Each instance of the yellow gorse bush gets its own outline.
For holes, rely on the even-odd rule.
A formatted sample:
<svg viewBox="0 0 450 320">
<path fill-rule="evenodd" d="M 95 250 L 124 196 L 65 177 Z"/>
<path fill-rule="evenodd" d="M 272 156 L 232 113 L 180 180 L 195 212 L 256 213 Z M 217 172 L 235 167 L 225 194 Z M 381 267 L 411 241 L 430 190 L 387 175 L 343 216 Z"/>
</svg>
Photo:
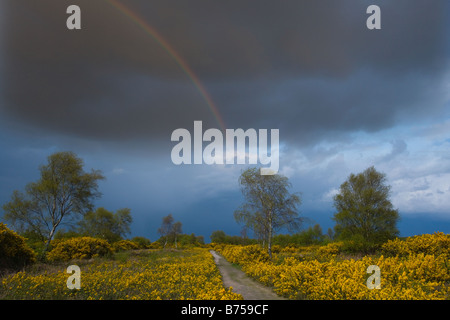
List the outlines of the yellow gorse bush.
<svg viewBox="0 0 450 320">
<path fill-rule="evenodd" d="M 32 249 L 26 244 L 25 238 L 21 236 L 12 230 L 8 228 L 6 224 L 0 222 L 0 273 L 5 269 L 14 269 L 21 268 L 26 265 L 32 263 L 36 260 L 36 256 Z"/>
<path fill-rule="evenodd" d="M 160 251 L 156 258 L 145 257 L 129 259 L 125 262 L 120 262 L 112 260 L 81 265 L 81 290 L 69 290 L 65 284 L 69 276 L 64 269 L 56 273 L 47 273 L 36 275 L 22 272 L 3 278 L 0 287 L 0 297 L 7 299 L 137 299 L 160 300 L 177 299 L 218 300 L 222 299 L 231 300 L 242 299 L 241 295 L 234 293 L 231 288 L 225 289 L 219 272 L 210 253 L 205 249 L 197 248 L 175 253 Z"/>
<path fill-rule="evenodd" d="M 450 235 L 440 232 L 438 233 L 430 234 L 426 234 L 417 236 L 409 237 L 404 240 L 396 239 L 387 241 L 382 247 L 382 249 L 386 254 L 395 255 L 405 256 L 411 254 L 423 253 L 432 254 L 445 254 L 450 256 Z"/>
<path fill-rule="evenodd" d="M 390 256 L 366 256 L 360 259 L 346 259 L 338 258 L 338 253 L 341 247 L 341 243 L 331 244 L 318 248 L 315 252 L 305 257 L 290 250 L 286 252 L 282 251 L 270 261 L 263 258 L 255 257 L 256 249 L 252 248 L 253 255 L 245 256 L 249 250 L 242 246 L 229 245 L 217 248 L 224 257 L 234 263 L 239 264 L 248 275 L 268 286 L 272 286 L 277 294 L 293 299 L 425 299 L 449 299 L 450 289 L 450 266 L 447 241 L 449 236 L 440 233 L 421 237 L 415 237 L 399 242 L 395 240 L 387 243 L 386 248 L 399 254 Z M 379 267 L 381 271 L 381 289 L 370 289 L 366 286 L 369 275 L 366 270 L 371 264 Z M 309 257 L 319 257 L 322 259 L 313 259 Z"/>
<path fill-rule="evenodd" d="M 138 244 L 129 240 L 119 240 L 121 241 L 114 242 L 112 245 L 113 250 L 117 252 L 120 251 L 135 250 L 139 249 L 139 248 Z"/>
<path fill-rule="evenodd" d="M 53 249 L 49 252 L 47 258 L 51 261 L 67 261 L 73 259 L 88 259 L 107 255 L 112 253 L 112 249 L 110 244 L 106 240 L 90 237 L 78 237 L 65 240 L 60 240 L 55 244 Z"/>
</svg>

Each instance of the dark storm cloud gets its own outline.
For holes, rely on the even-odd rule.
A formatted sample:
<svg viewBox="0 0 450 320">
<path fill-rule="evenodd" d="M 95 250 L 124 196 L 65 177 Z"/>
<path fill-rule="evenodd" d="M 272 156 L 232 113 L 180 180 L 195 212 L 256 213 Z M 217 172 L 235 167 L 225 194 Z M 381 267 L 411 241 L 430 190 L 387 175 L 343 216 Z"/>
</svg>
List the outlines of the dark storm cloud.
<svg viewBox="0 0 450 320">
<path fill-rule="evenodd" d="M 252 127 L 281 128 L 283 136 L 292 142 L 320 139 L 331 133 L 359 130 L 373 131 L 393 125 L 403 115 L 420 115 L 433 112 L 434 96 L 439 95 L 442 69 L 447 58 L 444 48 L 448 37 L 444 28 L 446 7 L 445 0 L 424 1 L 234 1 L 137 1 L 120 1 L 140 16 L 163 36 L 198 76 L 214 100 L 229 128 Z M 105 0 L 66 1 L 56 0 L 24 1 L 8 0 L 3 3 L 3 53 L 4 112 L 14 121 L 19 121 L 59 134 L 106 140 L 153 139 L 169 141 L 170 132 L 179 127 L 191 128 L 193 120 L 202 120 L 213 127 L 219 127 L 198 89 L 164 48 L 133 21 Z M 66 9 L 69 4 L 78 4 L 82 10 L 82 31 L 68 31 L 65 26 L 67 16 Z M 382 30 L 370 31 L 366 28 L 366 7 L 371 4 L 379 4 L 382 9 Z M 427 103 L 430 109 L 423 111 L 423 103 Z"/>
</svg>

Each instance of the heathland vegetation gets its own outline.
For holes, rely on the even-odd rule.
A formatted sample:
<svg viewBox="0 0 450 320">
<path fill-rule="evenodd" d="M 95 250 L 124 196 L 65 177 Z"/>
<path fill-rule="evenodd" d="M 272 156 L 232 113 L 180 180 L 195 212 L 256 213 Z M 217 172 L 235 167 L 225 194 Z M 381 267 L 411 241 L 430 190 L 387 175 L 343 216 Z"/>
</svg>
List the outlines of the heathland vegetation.
<svg viewBox="0 0 450 320">
<path fill-rule="evenodd" d="M 93 200 L 99 196 L 97 180 L 104 179 L 100 171 L 84 172 L 82 160 L 69 152 L 50 155 L 47 165 L 40 167 L 41 179 L 26 186 L 24 193 L 14 191 L 11 200 L 3 206 L 5 223 L 0 222 L 0 299 L 242 299 L 241 295 L 223 285 L 220 273 L 209 250 L 215 250 L 250 277 L 273 289 L 277 294 L 289 299 L 450 299 L 450 235 L 438 232 L 399 239 L 396 224 L 400 216 L 389 200 L 389 186 L 384 175 L 372 167 L 359 174 L 352 174 L 341 186 L 334 198 L 336 226 L 324 233 L 318 224 L 305 228 L 305 218 L 299 215 L 300 193 L 291 193 L 289 180 L 282 175 L 261 176 L 255 167 L 243 172 L 239 180 L 245 201 L 235 212 L 235 219 L 243 228 L 240 236 L 226 234 L 218 229 L 210 235 L 211 243 L 205 244 L 203 236 L 183 233 L 182 224 L 170 214 L 162 218 L 161 225 L 156 227 L 160 238 L 153 242 L 144 237 L 127 238 L 132 220 L 131 209 L 125 208 L 113 212 L 103 208 L 94 208 Z M 65 269 L 70 265 L 78 265 L 81 271 L 81 289 L 72 289 L 66 286 L 69 275 Z M 374 289 L 370 285 L 372 277 L 370 266 L 376 266 L 380 272 L 380 286 Z"/>
<path fill-rule="evenodd" d="M 326 245 L 294 246 L 282 246 L 274 245 L 272 249 L 272 258 L 258 245 L 243 245 L 213 244 L 214 250 L 222 254 L 227 260 L 240 266 L 249 276 L 274 289 L 277 294 L 292 299 L 324 299 L 328 300 L 357 299 L 450 299 L 450 234 L 437 233 L 411 237 L 401 240 L 397 238 L 384 243 L 378 251 L 371 254 L 352 254 L 345 250 L 344 242 L 331 242 Z M 371 274 L 366 272 L 370 265 L 378 266 L 381 272 L 380 276 L 381 284 L 380 289 L 369 289 L 367 282 Z"/>
</svg>

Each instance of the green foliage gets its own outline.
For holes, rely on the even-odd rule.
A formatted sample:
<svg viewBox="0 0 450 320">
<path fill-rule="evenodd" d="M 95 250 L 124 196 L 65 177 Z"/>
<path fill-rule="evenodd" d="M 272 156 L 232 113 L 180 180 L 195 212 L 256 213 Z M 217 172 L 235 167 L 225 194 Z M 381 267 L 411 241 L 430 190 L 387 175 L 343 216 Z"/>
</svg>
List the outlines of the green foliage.
<svg viewBox="0 0 450 320">
<path fill-rule="evenodd" d="M 74 230 L 59 230 L 55 233 L 54 238 L 56 240 L 61 240 L 73 238 L 77 237 L 81 237 L 84 236 L 80 233 Z"/>
<path fill-rule="evenodd" d="M 44 239 L 36 232 L 32 230 L 25 230 L 27 231 L 21 233 L 20 235 L 25 238 L 25 241 L 28 246 L 35 252 L 37 256 L 36 256 L 38 260 L 45 260 L 46 249 L 45 246 L 45 239 Z"/>
<path fill-rule="evenodd" d="M 301 202 L 299 194 L 290 194 L 288 190 L 291 185 L 290 184 L 287 177 L 278 174 L 270 175 L 261 175 L 259 168 L 250 168 L 242 172 L 239 181 L 242 193 L 245 198 L 245 203 L 238 209 L 234 213 L 235 220 L 239 223 L 252 230 L 259 239 L 268 244 L 268 252 L 271 256 L 271 244 L 273 236 L 276 232 L 282 228 L 286 228 L 290 231 L 298 229 L 302 219 L 298 217 L 298 212 L 297 207 Z"/>
<path fill-rule="evenodd" d="M 324 235 L 321 228 L 319 224 L 315 225 L 301 232 L 293 234 L 282 234 L 274 236 L 273 240 L 273 244 L 276 244 L 282 246 L 294 245 L 297 246 L 304 245 L 323 244 L 331 240 L 328 235 Z"/>
<path fill-rule="evenodd" d="M 36 259 L 36 256 L 34 252 L 25 242 L 25 238 L 19 235 L 15 232 L 9 229 L 4 223 L 0 223 L 0 271 L 9 270 L 16 270 L 22 268 L 26 265 L 33 263 Z"/>
<path fill-rule="evenodd" d="M 32 231 L 40 235 L 46 242 L 47 249 L 59 225 L 63 222 L 70 222 L 71 217 L 75 220 L 79 216 L 92 209 L 94 199 L 99 197 L 98 186 L 98 181 L 104 178 L 100 172 L 93 170 L 89 173 L 83 171 L 83 161 L 71 152 L 58 152 L 49 156 L 47 164 L 40 167 L 40 178 L 37 182 L 33 182 L 26 185 L 24 193 L 15 190 L 10 201 L 3 206 L 5 213 L 4 218 L 12 224 L 19 232 Z"/>
<path fill-rule="evenodd" d="M 191 247 L 200 246 L 204 245 L 204 240 L 203 236 L 197 236 L 193 233 L 189 234 L 191 235 L 185 234 L 180 234 L 178 237 L 178 243 L 183 247 Z"/>
<path fill-rule="evenodd" d="M 155 241 L 153 242 L 149 245 L 148 249 L 162 249 L 163 247 L 163 246 L 160 241 Z"/>
<path fill-rule="evenodd" d="M 247 238 L 248 237 L 236 236 L 226 235 L 224 231 L 220 230 L 217 230 L 212 233 L 210 237 L 211 241 L 211 243 L 220 244 L 239 244 L 243 245 L 256 244 L 258 240 Z"/>
<path fill-rule="evenodd" d="M 361 234 L 355 234 L 342 241 L 342 246 L 341 250 L 344 252 L 354 254 L 361 253 L 368 254 L 372 254 L 377 252 L 380 250 L 382 243 L 378 242 L 370 241 L 366 240 Z"/>
<path fill-rule="evenodd" d="M 89 237 L 80 237 L 64 240 L 60 240 L 55 244 L 53 249 L 48 253 L 47 257 L 49 261 L 66 261 L 74 259 L 88 259 L 97 257 L 106 256 L 112 254 L 112 249 L 110 245 L 106 240 Z"/>
<path fill-rule="evenodd" d="M 221 230 L 213 231 L 210 237 L 211 242 L 216 243 L 225 243 L 225 240 L 226 236 L 225 232 Z"/>
<path fill-rule="evenodd" d="M 132 219 L 130 209 L 126 208 L 120 209 L 113 213 L 101 207 L 96 209 L 96 211 L 91 211 L 84 215 L 83 219 L 78 223 L 79 227 L 79 232 L 83 235 L 104 239 L 111 243 L 120 240 L 130 232 L 130 226 Z"/>
<path fill-rule="evenodd" d="M 396 224 L 399 218 L 398 210 L 394 210 L 389 198 L 390 186 L 386 185 L 386 180 L 385 175 L 376 171 L 373 166 L 356 175 L 352 173 L 349 177 L 340 187 L 340 191 L 334 198 L 334 205 L 338 212 L 334 216 L 333 220 L 336 221 L 335 229 L 338 239 L 346 241 L 347 250 L 356 250 L 369 251 L 374 249 L 380 244 L 395 237 L 399 233 Z"/>
<path fill-rule="evenodd" d="M 182 232 L 182 223 L 180 222 L 174 222 L 174 218 L 173 218 L 172 214 L 170 214 L 164 217 L 163 217 L 161 226 L 158 230 L 158 234 L 159 233 L 161 237 L 159 240 L 163 245 L 165 248 L 169 242 L 173 243 L 176 248 L 178 245 L 177 241 L 180 234 L 181 236 Z"/>
<path fill-rule="evenodd" d="M 151 244 L 151 241 L 148 239 L 144 237 L 136 236 L 138 237 L 134 237 L 130 240 L 133 242 L 137 245 L 139 249 L 146 249 L 150 248 Z"/>
</svg>

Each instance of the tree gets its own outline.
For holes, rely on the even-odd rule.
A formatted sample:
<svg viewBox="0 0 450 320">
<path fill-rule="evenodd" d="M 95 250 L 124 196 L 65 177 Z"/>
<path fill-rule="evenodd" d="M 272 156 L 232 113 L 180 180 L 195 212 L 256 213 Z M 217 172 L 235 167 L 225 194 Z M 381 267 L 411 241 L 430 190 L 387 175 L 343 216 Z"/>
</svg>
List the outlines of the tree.
<svg viewBox="0 0 450 320">
<path fill-rule="evenodd" d="M 164 249 L 166 245 L 167 245 L 169 236 L 171 232 L 173 225 L 174 218 L 173 218 L 172 214 L 167 215 L 169 216 L 163 217 L 161 226 L 158 230 L 158 233 L 164 241 Z"/>
<path fill-rule="evenodd" d="M 167 215 L 169 216 L 163 217 L 162 226 L 157 230 L 161 237 L 164 242 L 164 247 L 166 246 L 169 240 L 174 241 L 175 247 L 177 247 L 177 242 L 178 234 L 179 236 L 182 232 L 182 223 L 180 222 L 174 222 L 174 218 L 173 218 L 172 214 Z"/>
<path fill-rule="evenodd" d="M 213 231 L 210 237 L 210 239 L 212 243 L 224 243 L 225 241 L 226 236 L 225 232 L 221 230 L 216 230 L 218 231 Z"/>
<path fill-rule="evenodd" d="M 306 245 L 319 244 L 323 242 L 324 238 L 322 231 L 322 230 L 319 224 L 316 224 L 312 227 L 310 227 L 306 230 L 305 230 L 298 235 L 299 241 L 301 244 Z"/>
<path fill-rule="evenodd" d="M 334 205 L 338 212 L 334 216 L 333 220 L 336 221 L 335 231 L 339 239 L 361 241 L 369 246 L 375 245 L 381 243 L 398 235 L 399 231 L 396 227 L 399 217 L 398 211 L 394 209 L 392 204 L 389 199 L 390 193 L 390 186 L 386 184 L 386 175 L 376 171 L 373 166 L 356 175 L 352 173 L 349 177 L 340 187 L 339 193 L 334 196 Z"/>
<path fill-rule="evenodd" d="M 332 228 L 328 228 L 326 236 L 330 241 L 334 239 L 334 232 Z"/>
<path fill-rule="evenodd" d="M 175 245 L 175 248 L 177 248 L 177 239 L 178 235 L 182 234 L 182 223 L 180 222 L 175 222 L 172 227 L 171 234 L 173 236 Z"/>
<path fill-rule="evenodd" d="M 257 240 L 251 239 L 247 238 L 249 237 L 240 236 L 236 236 L 226 235 L 224 231 L 220 230 L 219 230 L 212 232 L 212 233 L 210 237 L 211 243 L 235 244 L 246 245 L 251 244 L 255 244 Z"/>
<path fill-rule="evenodd" d="M 57 228 L 64 222 L 71 218 L 76 219 L 93 208 L 93 200 L 101 196 L 98 190 L 98 181 L 104 179 L 100 171 L 92 170 L 89 174 L 83 170 L 83 160 L 79 158 L 72 152 L 58 152 L 49 156 L 47 164 L 40 167 L 40 179 L 36 182 L 29 183 L 25 188 L 25 194 L 14 190 L 11 200 L 3 206 L 5 220 L 10 221 L 12 225 L 20 230 L 31 230 L 40 235 L 45 242 L 46 252 Z"/>
<path fill-rule="evenodd" d="M 79 231 L 82 235 L 105 239 L 110 242 L 118 241 L 130 233 L 130 226 L 132 219 L 130 209 L 126 208 L 120 209 L 113 213 L 101 207 L 93 211 L 88 212 L 78 224 L 79 226 Z"/>
<path fill-rule="evenodd" d="M 131 239 L 131 241 L 137 244 L 140 249 L 146 249 L 150 247 L 151 246 L 151 242 L 150 239 L 140 236 L 136 236 Z"/>
<path fill-rule="evenodd" d="M 243 224 L 254 231 L 255 235 L 259 237 L 263 242 L 263 244 L 267 243 L 268 253 L 271 258 L 272 252 L 272 237 L 279 229 L 284 227 L 291 231 L 296 229 L 300 226 L 302 219 L 298 217 L 297 207 L 301 202 L 299 194 L 290 194 L 288 188 L 292 185 L 288 182 L 288 178 L 280 174 L 270 175 L 260 175 L 260 171 L 256 168 L 249 168 L 241 173 L 239 180 L 242 192 L 246 201 L 241 207 L 234 212 L 234 216 L 237 222 Z"/>
</svg>

